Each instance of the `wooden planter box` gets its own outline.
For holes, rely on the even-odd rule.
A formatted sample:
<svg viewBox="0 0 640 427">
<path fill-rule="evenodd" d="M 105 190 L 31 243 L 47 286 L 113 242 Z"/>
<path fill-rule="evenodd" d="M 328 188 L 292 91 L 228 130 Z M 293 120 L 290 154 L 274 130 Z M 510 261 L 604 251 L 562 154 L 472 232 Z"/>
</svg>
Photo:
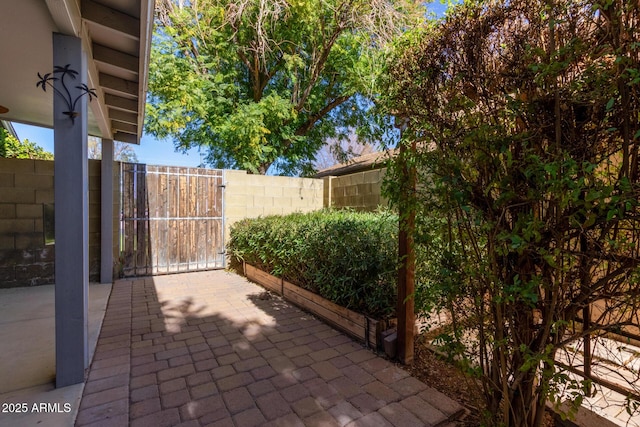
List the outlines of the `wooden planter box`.
<svg viewBox="0 0 640 427">
<path fill-rule="evenodd" d="M 320 296 L 282 279 L 271 275 L 249 264 L 244 263 L 244 273 L 247 278 L 280 295 L 287 300 L 321 318 L 338 329 L 361 341 L 368 347 L 379 351 L 383 350 L 382 338 L 381 333 L 390 328 L 393 321 L 376 320 L 338 305 Z"/>
</svg>

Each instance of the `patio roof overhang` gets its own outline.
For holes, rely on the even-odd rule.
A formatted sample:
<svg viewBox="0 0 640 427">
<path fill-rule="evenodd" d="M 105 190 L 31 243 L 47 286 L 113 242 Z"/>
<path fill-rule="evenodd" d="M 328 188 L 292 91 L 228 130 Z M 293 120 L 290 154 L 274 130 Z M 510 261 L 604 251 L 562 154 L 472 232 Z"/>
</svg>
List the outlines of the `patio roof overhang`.
<svg viewBox="0 0 640 427">
<path fill-rule="evenodd" d="M 21 0 L 0 3 L 0 105 L 9 110 L 0 114 L 0 119 L 53 128 L 53 96 L 50 90 L 45 93 L 35 85 L 38 80 L 37 73 L 47 73 L 53 70 L 52 33 L 60 33 L 81 38 L 83 50 L 87 53 L 88 87 L 96 89 L 98 97 L 89 103 L 88 131 L 90 135 L 130 143 L 139 144 L 142 130 L 153 18 L 154 0 Z"/>
</svg>

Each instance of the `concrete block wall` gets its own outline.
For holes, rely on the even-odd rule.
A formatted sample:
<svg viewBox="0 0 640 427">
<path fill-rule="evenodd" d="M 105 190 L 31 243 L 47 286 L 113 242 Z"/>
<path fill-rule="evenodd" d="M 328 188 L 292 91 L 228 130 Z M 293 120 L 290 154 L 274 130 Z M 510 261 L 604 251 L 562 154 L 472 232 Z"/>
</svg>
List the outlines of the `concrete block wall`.
<svg viewBox="0 0 640 427">
<path fill-rule="evenodd" d="M 45 244 L 43 213 L 45 204 L 54 204 L 53 175 L 53 161 L 13 159 L 0 159 L 0 287 L 24 286 L 53 283 L 55 244 Z M 253 175 L 243 171 L 225 170 L 225 239 L 228 239 L 230 226 L 241 219 L 276 214 L 281 215 L 296 212 L 308 212 L 329 206 L 338 207 L 349 207 L 359 210 L 375 210 L 378 206 L 388 204 L 381 194 L 381 185 L 386 169 L 378 169 L 344 176 L 319 179 Z M 89 262 L 90 280 L 99 280 L 100 267 L 100 161 L 89 160 Z M 114 257 L 116 273 L 118 268 L 119 190 L 119 163 L 114 163 L 114 190 L 113 210 L 114 232 Z"/>
<path fill-rule="evenodd" d="M 225 240 L 229 239 L 229 229 L 232 224 L 242 219 L 276 214 L 280 215 L 298 212 L 306 212 L 323 209 L 323 180 L 319 179 L 253 175 L 245 171 L 225 170 L 225 177 L 226 186 L 225 191 Z"/>
<path fill-rule="evenodd" d="M 325 207 L 344 208 L 351 208 L 362 211 L 371 211 L 375 210 L 380 206 L 388 206 L 388 201 L 382 194 L 381 190 L 386 168 L 383 168 L 335 177 L 323 177 L 324 183 L 323 202 Z"/>
<path fill-rule="evenodd" d="M 53 204 L 53 162 L 46 161 L 0 158 L 0 287 L 7 287 L 53 283 L 54 265 L 54 245 L 46 245 L 44 237 L 44 204 Z"/>
<path fill-rule="evenodd" d="M 0 288 L 49 284 L 54 282 L 54 266 L 55 244 L 46 244 L 45 239 L 44 206 L 54 204 L 54 161 L 0 158 Z M 99 274 L 100 246 L 100 162 L 92 160 L 89 163 L 89 244 L 90 276 L 91 280 L 96 280 Z"/>
</svg>

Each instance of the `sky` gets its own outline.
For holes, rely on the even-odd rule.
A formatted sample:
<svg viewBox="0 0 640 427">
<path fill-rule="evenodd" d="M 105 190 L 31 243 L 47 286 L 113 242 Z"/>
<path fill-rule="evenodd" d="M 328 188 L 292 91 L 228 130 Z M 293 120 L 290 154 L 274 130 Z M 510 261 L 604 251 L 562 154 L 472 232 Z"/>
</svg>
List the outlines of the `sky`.
<svg viewBox="0 0 640 427">
<path fill-rule="evenodd" d="M 185 154 L 175 152 L 173 142 L 169 140 L 158 140 L 152 137 L 143 134 L 140 145 L 131 145 L 136 153 L 139 162 L 151 165 L 163 165 L 197 167 L 201 162 L 200 154 L 197 149 L 191 149 Z M 45 128 L 13 123 L 14 128 L 18 136 L 21 140 L 28 139 L 50 152 L 54 153 L 53 133 L 52 129 Z"/>
<path fill-rule="evenodd" d="M 189 150 L 185 153 L 175 152 L 173 141 L 169 140 L 158 140 L 151 136 L 143 134 L 140 145 L 132 145 L 139 162 L 151 165 L 163 165 L 196 167 L 201 164 L 201 156 L 197 148 Z M 53 134 L 53 130 L 45 128 L 13 123 L 15 129 L 18 136 L 21 140 L 27 139 L 42 147 L 47 151 L 54 153 Z M 427 5 L 429 11 L 433 12 L 438 16 L 442 16 L 447 6 L 440 1 L 436 0 Z"/>
</svg>

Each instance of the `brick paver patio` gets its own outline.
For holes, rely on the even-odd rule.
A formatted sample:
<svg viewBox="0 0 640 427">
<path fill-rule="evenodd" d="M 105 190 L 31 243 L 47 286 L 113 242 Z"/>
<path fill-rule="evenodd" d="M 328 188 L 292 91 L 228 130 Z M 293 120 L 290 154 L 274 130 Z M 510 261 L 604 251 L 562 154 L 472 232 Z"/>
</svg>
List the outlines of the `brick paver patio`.
<svg viewBox="0 0 640 427">
<path fill-rule="evenodd" d="M 117 281 L 114 285 L 77 417 L 76 426 L 333 426 L 420 426 L 453 425 L 464 409 L 458 404 L 314 317 L 277 297 L 266 294 L 263 289 L 239 276 L 222 271 L 211 271 Z"/>
</svg>

